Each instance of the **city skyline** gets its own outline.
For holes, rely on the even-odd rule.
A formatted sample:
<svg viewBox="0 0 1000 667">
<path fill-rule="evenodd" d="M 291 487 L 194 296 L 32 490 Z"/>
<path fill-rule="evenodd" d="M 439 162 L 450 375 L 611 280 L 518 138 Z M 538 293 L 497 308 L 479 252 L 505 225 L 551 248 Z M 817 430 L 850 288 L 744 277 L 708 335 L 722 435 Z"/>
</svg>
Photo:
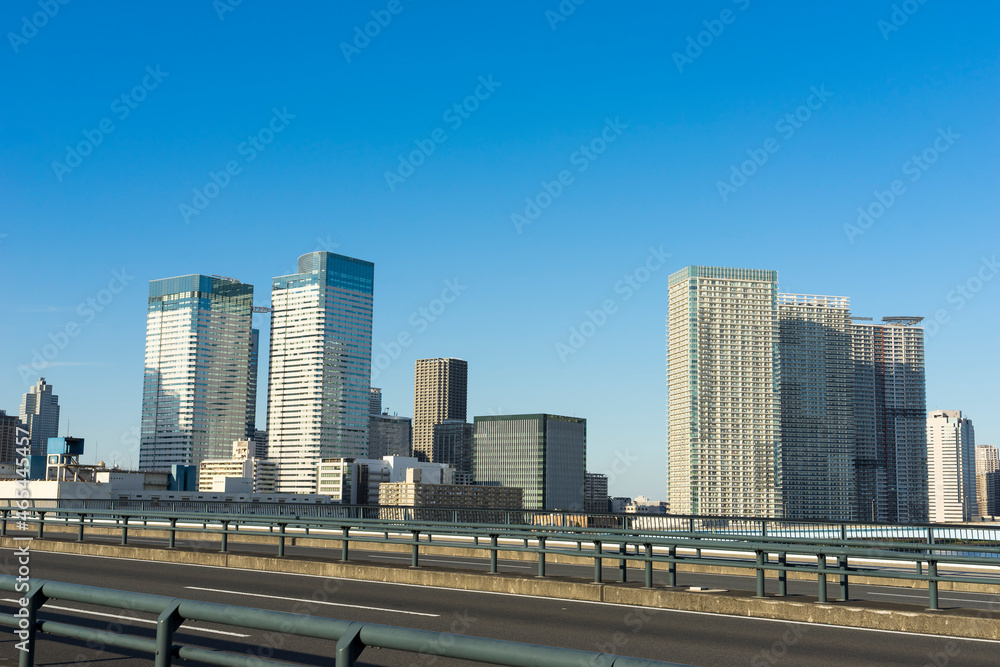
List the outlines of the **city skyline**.
<svg viewBox="0 0 1000 667">
<path fill-rule="evenodd" d="M 1000 442 L 1000 418 L 988 380 L 1000 370 L 994 340 L 1000 320 L 996 170 L 998 85 L 996 6 L 982 3 L 968 13 L 929 3 L 888 32 L 892 2 L 803 7 L 793 19 L 774 5 L 723 2 L 736 18 L 713 36 L 720 5 L 584 4 L 553 25 L 542 6 L 409 6 L 356 54 L 342 49 L 384 4 L 323 6 L 284 12 L 244 3 L 220 18 L 210 4 L 161 11 L 130 5 L 110 14 L 66 7 L 25 43 L 8 44 L 0 79 L 13 96 L 7 108 L 0 187 L 7 205 L 0 221 L 0 274 L 13 284 L 0 334 L 7 362 L 0 370 L 0 408 L 15 414 L 20 396 L 41 376 L 56 386 L 62 410 L 59 430 L 88 438 L 88 459 L 138 463 L 147 281 L 184 274 L 224 274 L 256 287 L 257 306 L 266 306 L 271 278 L 295 272 L 295 257 L 319 249 L 367 259 L 379 266 L 372 324 L 372 378 L 390 410 L 405 416 L 413 402 L 413 362 L 419 358 L 458 357 L 470 362 L 468 416 L 543 412 L 587 418 L 589 471 L 608 473 L 611 494 L 662 498 L 664 474 L 664 327 L 668 275 L 690 264 L 777 269 L 789 293 L 848 294 L 854 313 L 925 316 L 928 409 L 959 409 L 975 421 L 979 442 Z M 265 423 L 268 316 L 257 313 L 261 368 L 256 423 Z M 0 25 L 17 34 L 38 3 L 14 2 L 0 10 Z"/>
</svg>

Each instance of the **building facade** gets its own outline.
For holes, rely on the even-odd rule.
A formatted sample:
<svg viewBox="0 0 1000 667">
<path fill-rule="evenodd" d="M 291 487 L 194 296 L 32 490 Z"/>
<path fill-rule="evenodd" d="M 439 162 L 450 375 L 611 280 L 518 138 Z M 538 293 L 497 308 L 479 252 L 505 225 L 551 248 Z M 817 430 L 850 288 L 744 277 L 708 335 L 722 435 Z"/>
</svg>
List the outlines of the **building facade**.
<svg viewBox="0 0 1000 667">
<path fill-rule="evenodd" d="M 667 449 L 669 506 L 677 514 L 775 516 L 781 512 L 777 353 L 777 271 L 699 266 L 690 266 L 671 275 L 668 280 L 667 357 L 668 419 Z"/>
<path fill-rule="evenodd" d="M 983 517 L 993 517 L 1000 516 L 1000 456 L 995 445 L 976 445 L 975 449 L 977 506 L 979 515 Z"/>
<path fill-rule="evenodd" d="M 379 504 L 385 506 L 497 509 L 522 509 L 522 490 L 517 488 L 483 485 L 432 484 L 409 482 L 382 483 L 379 492 Z"/>
<path fill-rule="evenodd" d="M 854 437 L 853 418 L 854 378 L 851 351 L 851 316 L 848 297 L 789 294 L 778 294 L 778 338 L 780 433 L 781 458 L 779 483 L 782 496 L 782 516 L 796 519 L 850 520 L 853 514 L 854 476 Z"/>
<path fill-rule="evenodd" d="M 368 449 L 373 287 L 373 263 L 328 252 L 312 252 L 298 259 L 298 273 L 273 279 L 272 290 L 268 401 L 268 425 L 269 457 L 279 464 L 277 491 L 281 493 L 315 493 L 317 464 L 323 459 L 366 456 Z"/>
<path fill-rule="evenodd" d="M 433 426 L 448 420 L 459 420 L 463 422 L 467 419 L 467 398 L 468 364 L 465 360 L 450 358 L 432 358 L 415 361 L 415 376 L 413 434 L 413 454 L 423 460 L 431 461 L 433 456 Z"/>
<path fill-rule="evenodd" d="M 254 442 L 248 438 L 233 442 L 233 457 L 228 459 L 207 459 L 199 462 L 198 481 L 198 492 L 225 492 L 274 493 L 277 470 L 277 466 L 275 462 L 253 456 Z M 230 480 L 244 480 L 235 485 Z"/>
<path fill-rule="evenodd" d="M 475 444 L 474 473 L 475 482 L 517 488 L 523 490 L 523 508 L 533 510 L 582 510 L 584 506 L 586 455 L 586 420 L 581 418 L 539 414 L 479 416 L 474 418 L 474 440 Z"/>
<path fill-rule="evenodd" d="M 369 394 L 369 414 L 374 415 L 380 415 L 382 412 L 382 401 L 381 388 L 370 387 Z"/>
<path fill-rule="evenodd" d="M 19 418 L 22 424 L 28 429 L 31 443 L 31 455 L 45 456 L 48 438 L 58 437 L 58 430 L 60 411 L 58 397 L 52 393 L 52 386 L 46 383 L 45 378 L 40 378 L 22 397 L 19 414 Z"/>
<path fill-rule="evenodd" d="M 863 318 L 852 318 L 852 360 L 854 368 L 855 492 L 855 520 L 905 523 L 928 521 L 926 413 L 924 351 L 924 330 L 918 326 L 921 317 L 885 317 L 880 324 Z"/>
<path fill-rule="evenodd" d="M 369 419 L 369 445 L 367 458 L 380 459 L 386 456 L 394 456 L 409 457 L 412 453 L 412 422 L 410 418 L 390 415 L 370 414 Z"/>
<path fill-rule="evenodd" d="M 4 411 L 0 409 L 0 463 L 17 463 L 22 457 L 17 455 L 17 445 L 20 438 L 31 434 L 16 415 L 9 415 Z"/>
<path fill-rule="evenodd" d="M 199 274 L 150 281 L 148 305 L 139 464 L 141 469 L 159 469 L 177 465 L 196 465 L 203 460 L 228 457 L 233 441 L 247 436 L 248 421 L 255 408 L 251 383 L 256 374 L 251 361 L 253 340 L 252 327 L 253 287 L 230 278 Z"/>
<path fill-rule="evenodd" d="M 456 484 L 473 484 L 474 450 L 474 426 L 461 419 L 449 419 L 434 425 L 433 429 L 431 454 L 428 459 L 432 462 L 446 464 L 452 467 L 455 471 L 455 478 Z"/>
<path fill-rule="evenodd" d="M 979 516 L 976 488 L 976 479 L 974 430 L 971 420 L 962 416 L 961 410 L 936 410 L 928 413 L 926 424 L 929 521 L 937 523 L 972 521 Z"/>
<path fill-rule="evenodd" d="M 585 472 L 584 491 L 584 512 L 604 513 L 609 511 L 608 478 L 605 474 Z"/>
</svg>

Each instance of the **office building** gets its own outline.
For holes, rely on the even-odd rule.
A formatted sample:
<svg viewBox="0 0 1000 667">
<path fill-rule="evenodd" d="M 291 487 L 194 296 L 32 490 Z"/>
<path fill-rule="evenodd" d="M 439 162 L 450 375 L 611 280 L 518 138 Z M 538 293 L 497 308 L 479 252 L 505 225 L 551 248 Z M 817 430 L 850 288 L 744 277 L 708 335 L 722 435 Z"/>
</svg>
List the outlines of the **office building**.
<svg viewBox="0 0 1000 667">
<path fill-rule="evenodd" d="M 479 416 L 474 418 L 474 478 L 476 483 L 495 484 L 523 489 L 523 508 L 531 510 L 554 510 L 558 509 L 581 510 L 584 506 L 586 455 L 586 420 L 581 418 L 540 414 Z"/>
<path fill-rule="evenodd" d="M 369 392 L 369 414 L 374 415 L 380 415 L 382 412 L 382 403 L 381 388 L 370 387 Z"/>
<path fill-rule="evenodd" d="M 328 252 L 311 252 L 298 259 L 298 273 L 274 278 L 272 284 L 271 337 L 269 363 L 268 424 L 269 457 L 279 464 L 277 487 L 279 493 L 315 493 L 317 464 L 324 459 L 367 456 L 368 449 L 373 287 L 373 263 Z"/>
<path fill-rule="evenodd" d="M 402 417 L 385 414 L 369 414 L 369 445 L 367 458 L 378 459 L 387 456 L 411 457 L 412 452 L 411 440 L 412 436 L 412 420 L 407 417 Z"/>
<path fill-rule="evenodd" d="M 668 495 L 671 511 L 681 514 L 754 516 L 775 516 L 781 512 L 777 353 L 777 271 L 699 266 L 690 266 L 671 275 L 668 280 L 667 357 L 668 417 Z"/>
<path fill-rule="evenodd" d="M 277 467 L 275 462 L 253 456 L 254 441 L 249 439 L 241 439 L 232 443 L 232 457 L 228 459 L 207 459 L 200 462 L 198 473 L 198 492 L 249 493 L 274 493 Z"/>
<path fill-rule="evenodd" d="M 785 518 L 802 519 L 851 520 L 855 487 L 853 410 L 854 390 L 851 339 L 852 320 L 847 297 L 790 294 L 778 294 L 778 337 L 780 432 L 780 485 L 783 505 L 781 513 Z"/>
<path fill-rule="evenodd" d="M 254 440 L 256 433 L 256 412 L 258 389 L 259 345 L 259 330 L 253 327 L 251 331 L 247 394 L 246 422 L 245 437 Z"/>
<path fill-rule="evenodd" d="M 455 484 L 473 484 L 474 450 L 474 426 L 461 419 L 448 419 L 434 425 L 432 431 L 432 446 L 429 458 L 430 462 L 446 464 L 452 467 L 455 471 Z"/>
<path fill-rule="evenodd" d="M 18 439 L 29 435 L 28 431 L 17 416 L 13 415 L 9 415 L 4 411 L 0 409 L 0 463 L 16 463 L 24 457 L 17 454 Z"/>
<path fill-rule="evenodd" d="M 413 421 L 413 455 L 430 462 L 433 458 L 433 426 L 448 420 L 459 420 L 463 422 L 467 419 L 467 392 L 468 364 L 465 360 L 450 358 L 417 359 L 415 366 L 414 414 Z"/>
<path fill-rule="evenodd" d="M 975 445 L 977 509 L 980 517 L 993 517 L 1000 516 L 1000 459 L 996 445 Z"/>
<path fill-rule="evenodd" d="M 486 485 L 432 484 L 416 481 L 422 476 L 410 473 L 410 480 L 403 482 L 384 483 L 380 486 L 378 502 L 384 506 L 460 508 L 461 509 L 522 509 L 522 490 L 518 488 Z"/>
<path fill-rule="evenodd" d="M 58 397 L 52 393 L 53 387 L 45 382 L 45 378 L 40 378 L 37 383 L 33 386 L 23 395 L 20 407 L 19 418 L 21 423 L 29 430 L 31 455 L 45 456 L 48 438 L 57 437 L 60 414 Z"/>
<path fill-rule="evenodd" d="M 201 275 L 188 275 L 150 281 L 146 326 L 146 342 L 139 459 L 141 469 L 164 469 L 174 465 L 198 465 L 202 460 L 224 458 L 230 454 L 233 441 L 247 437 L 248 420 L 254 408 L 251 392 L 252 371 L 252 327 L 253 287 L 231 278 Z"/>
<path fill-rule="evenodd" d="M 322 460 L 318 465 L 317 474 L 317 493 L 328 496 L 332 502 L 354 505 L 370 504 L 368 476 L 368 466 L 353 458 L 336 457 Z"/>
<path fill-rule="evenodd" d="M 979 516 L 976 489 L 975 447 L 973 423 L 958 410 L 936 410 L 928 413 L 926 424 L 929 521 L 936 523 L 972 521 Z"/>
<path fill-rule="evenodd" d="M 852 359 L 854 368 L 855 492 L 855 519 L 899 523 L 924 522 L 928 520 L 926 400 L 925 395 L 924 334 L 920 317 L 886 317 L 879 323 L 856 317 L 852 326 Z"/>
<path fill-rule="evenodd" d="M 584 489 L 584 506 L 583 508 L 585 512 L 603 513 L 609 511 L 608 477 L 604 474 L 586 472 L 585 474 Z"/>
</svg>

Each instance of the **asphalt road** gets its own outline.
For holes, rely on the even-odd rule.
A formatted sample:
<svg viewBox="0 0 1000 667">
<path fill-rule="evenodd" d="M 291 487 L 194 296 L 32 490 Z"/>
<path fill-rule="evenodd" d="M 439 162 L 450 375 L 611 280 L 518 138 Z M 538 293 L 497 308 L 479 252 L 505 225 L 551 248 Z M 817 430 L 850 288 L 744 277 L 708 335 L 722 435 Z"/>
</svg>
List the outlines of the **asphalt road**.
<svg viewBox="0 0 1000 667">
<path fill-rule="evenodd" d="M 604 651 L 700 666 L 761 665 L 962 665 L 995 667 L 1000 643 L 734 617 L 425 587 L 96 557 L 32 552 L 31 577 L 345 619 L 597 651 Z M 196 628 L 181 628 L 179 642 L 309 664 L 331 664 L 332 642 L 291 637 L 228 626 L 198 623 Z M 153 636 L 150 615 L 54 600 L 43 608 L 43 618 L 74 621 L 103 629 Z M 39 642 L 38 666 L 75 664 L 114 667 L 151 664 L 149 659 L 111 648 L 94 647 L 67 640 L 47 638 Z M 470 663 L 368 648 L 361 658 L 365 665 L 466 665 Z M 0 629 L 0 665 L 14 664 L 17 654 L 10 630 Z M 0 550 L 3 573 L 12 573 L 11 550 Z M 4 600 L 0 605 L 9 614 L 13 603 Z"/>
</svg>

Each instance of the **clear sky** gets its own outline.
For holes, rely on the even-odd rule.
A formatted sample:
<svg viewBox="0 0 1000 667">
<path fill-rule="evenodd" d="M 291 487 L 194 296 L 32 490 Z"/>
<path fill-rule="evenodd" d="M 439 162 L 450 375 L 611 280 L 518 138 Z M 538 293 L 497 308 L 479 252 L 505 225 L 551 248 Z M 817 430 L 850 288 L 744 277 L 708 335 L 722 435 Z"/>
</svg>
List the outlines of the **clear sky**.
<svg viewBox="0 0 1000 667">
<path fill-rule="evenodd" d="M 0 407 L 14 413 L 26 387 L 43 374 L 61 397 L 63 427 L 88 440 L 88 458 L 136 465 L 148 280 L 190 273 L 222 274 L 256 285 L 256 304 L 268 305 L 271 277 L 293 272 L 298 255 L 322 248 L 375 262 L 374 352 L 386 407 L 411 416 L 414 359 L 451 355 L 469 360 L 469 415 L 547 412 L 588 418 L 588 469 L 611 474 L 612 494 L 665 498 L 665 326 L 667 274 L 689 264 L 775 269 L 782 291 L 849 296 L 857 316 L 914 315 L 936 319 L 927 341 L 927 408 L 962 409 L 974 422 L 980 444 L 1000 442 L 997 398 L 1000 273 L 1000 136 L 999 7 L 993 2 L 879 1 L 826 3 L 545 1 L 492 3 L 413 1 L 271 3 L 229 0 L 99 3 L 12 0 L 0 6 L 0 91 L 0 277 L 5 285 L 0 320 Z M 265 422 L 266 360 L 262 360 L 258 423 Z"/>
</svg>

